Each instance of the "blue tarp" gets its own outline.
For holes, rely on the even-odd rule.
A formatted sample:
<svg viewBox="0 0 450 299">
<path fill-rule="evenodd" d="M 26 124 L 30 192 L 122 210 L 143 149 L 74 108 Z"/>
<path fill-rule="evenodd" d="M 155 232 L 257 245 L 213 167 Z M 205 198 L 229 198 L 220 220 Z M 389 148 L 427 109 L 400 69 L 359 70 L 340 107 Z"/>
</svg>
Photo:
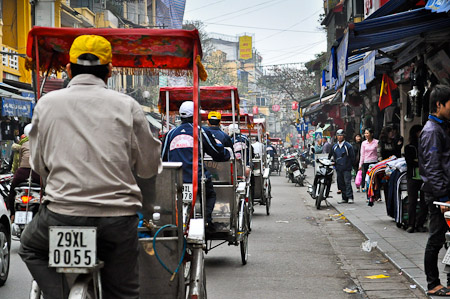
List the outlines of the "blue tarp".
<svg viewBox="0 0 450 299">
<path fill-rule="evenodd" d="M 32 102 L 3 97 L 2 100 L 2 116 L 8 116 L 25 117 L 32 118 Z"/>
<path fill-rule="evenodd" d="M 365 20 L 370 19 L 377 18 L 388 15 L 392 14 L 394 12 L 402 6 L 411 1 L 407 0 L 390 0 L 366 18 L 365 19 Z"/>
<path fill-rule="evenodd" d="M 426 3 L 425 9 L 432 10 L 430 11 L 440 13 L 443 12 L 448 12 L 450 9 L 450 0 L 428 0 L 427 5 Z"/>
<path fill-rule="evenodd" d="M 414 40 L 420 35 L 426 33 L 442 30 L 448 31 L 450 27 L 450 18 L 445 14 L 434 14 L 424 8 L 409 11 L 387 16 L 372 19 L 368 19 L 363 22 L 352 24 L 349 36 L 348 49 L 349 53 L 361 53 L 397 43 Z"/>
</svg>

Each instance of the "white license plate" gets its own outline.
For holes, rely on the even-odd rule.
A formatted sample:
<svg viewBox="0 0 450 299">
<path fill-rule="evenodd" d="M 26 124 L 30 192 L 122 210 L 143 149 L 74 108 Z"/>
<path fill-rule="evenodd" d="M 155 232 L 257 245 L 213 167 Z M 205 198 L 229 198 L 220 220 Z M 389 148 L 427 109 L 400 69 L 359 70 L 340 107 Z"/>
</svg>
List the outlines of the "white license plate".
<svg viewBox="0 0 450 299">
<path fill-rule="evenodd" d="M 96 263 L 96 227 L 49 227 L 49 267 L 93 267 Z"/>
<path fill-rule="evenodd" d="M 25 212 L 27 211 L 17 211 L 16 213 L 15 211 L 14 222 L 14 223 L 19 224 L 25 224 L 30 223 L 33 217 L 33 212 L 31 211 Z"/>
<path fill-rule="evenodd" d="M 294 177 L 300 176 L 301 172 L 300 174 L 300 170 L 296 170 L 295 172 L 294 170 Z"/>
<path fill-rule="evenodd" d="M 193 199 L 193 184 L 183 184 L 183 201 L 192 201 Z"/>
</svg>

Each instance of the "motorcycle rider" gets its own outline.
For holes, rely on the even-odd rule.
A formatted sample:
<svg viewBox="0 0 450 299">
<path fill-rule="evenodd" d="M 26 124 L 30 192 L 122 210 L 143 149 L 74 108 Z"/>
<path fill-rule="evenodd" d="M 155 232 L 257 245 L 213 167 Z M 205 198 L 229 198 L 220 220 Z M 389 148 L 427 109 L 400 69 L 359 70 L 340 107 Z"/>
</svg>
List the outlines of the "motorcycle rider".
<svg viewBox="0 0 450 299">
<path fill-rule="evenodd" d="M 342 194 L 342 199 L 339 203 L 346 203 L 353 204 L 353 192 L 351 184 L 351 172 L 353 163 L 355 159 L 354 151 L 352 145 L 345 140 L 345 134 L 343 129 L 339 129 L 336 133 L 337 139 L 337 143 L 334 145 L 332 147 L 328 157 L 329 159 L 333 158 L 335 162 L 335 166 L 337 177 L 338 190 L 341 190 Z"/>
<path fill-rule="evenodd" d="M 15 205 L 14 205 L 16 194 L 15 188 L 20 184 L 27 181 L 27 179 L 31 176 L 32 183 L 40 184 L 40 178 L 38 174 L 34 171 L 31 168 L 29 160 L 30 158 L 30 153 L 29 134 L 32 128 L 32 124 L 25 125 L 24 132 L 25 138 L 22 139 L 21 145 L 17 144 L 13 145 L 17 148 L 19 155 L 18 164 L 18 168 L 15 173 L 10 187 L 10 191 L 6 202 L 7 208 L 10 212 L 11 222 L 14 222 L 15 212 Z"/>
<path fill-rule="evenodd" d="M 163 141 L 162 160 L 170 162 L 183 162 L 183 183 L 192 183 L 193 147 L 194 143 L 193 136 L 193 127 L 194 103 L 191 101 L 184 101 L 178 110 L 181 118 L 182 124 L 167 133 Z M 202 128 L 201 130 L 203 141 L 203 150 L 212 157 L 214 161 L 222 162 L 230 160 L 230 153 L 223 145 L 216 142 L 210 131 Z M 210 172 L 205 169 L 205 174 L 206 180 L 205 184 L 206 202 L 206 217 L 208 225 L 207 230 L 212 233 L 215 229 L 212 219 L 212 214 L 216 200 L 216 194 L 214 190 Z M 199 170 L 198 177 L 200 183 L 202 175 L 201 171 L 201 159 L 199 159 Z"/>
<path fill-rule="evenodd" d="M 138 254 L 139 250 L 137 231 L 138 217 L 136 213 L 142 206 L 142 196 L 133 174 L 147 179 L 162 171 L 160 156 L 160 142 L 153 137 L 145 116 L 138 102 L 129 96 L 106 88 L 113 69 L 111 44 L 103 37 L 95 35 L 81 35 L 73 41 L 69 55 L 70 61 L 66 67 L 70 82 L 66 88 L 48 93 L 39 100 L 34 111 L 30 136 L 31 167 L 46 181 L 45 194 L 40 210 L 23 232 L 19 253 L 46 299 L 56 299 L 67 298 L 69 291 L 65 275 L 48 266 L 49 254 L 49 226 L 84 226 L 97 227 L 97 257 L 105 263 L 101 273 L 104 298 L 139 298 Z"/>
<path fill-rule="evenodd" d="M 208 115 L 208 126 L 207 130 L 210 131 L 212 135 L 218 144 L 222 144 L 225 147 L 232 148 L 233 146 L 231 139 L 226 133 L 222 131 L 220 127 L 221 117 L 221 113 L 216 111 L 210 111 Z"/>
</svg>

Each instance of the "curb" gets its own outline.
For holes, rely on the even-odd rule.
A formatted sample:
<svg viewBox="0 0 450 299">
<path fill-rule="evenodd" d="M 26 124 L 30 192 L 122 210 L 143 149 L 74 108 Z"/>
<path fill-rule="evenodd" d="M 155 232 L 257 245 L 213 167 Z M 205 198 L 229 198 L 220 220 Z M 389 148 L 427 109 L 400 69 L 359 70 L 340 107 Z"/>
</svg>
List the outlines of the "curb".
<svg viewBox="0 0 450 299">
<path fill-rule="evenodd" d="M 394 259 L 390 257 L 388 253 L 379 246 L 377 244 L 376 248 L 379 252 L 391 262 L 398 270 L 402 272 L 402 275 L 406 276 L 409 281 L 413 283 L 421 289 L 424 294 L 430 298 L 426 293 L 427 289 L 422 285 L 411 275 L 398 264 Z M 354 227 L 368 240 L 370 240 L 370 239 L 363 230 L 353 223 L 350 219 L 346 217 L 346 218 L 352 225 Z M 329 204 L 335 209 L 340 212 L 344 213 L 346 211 L 342 211 L 333 204 L 328 201 Z"/>
</svg>

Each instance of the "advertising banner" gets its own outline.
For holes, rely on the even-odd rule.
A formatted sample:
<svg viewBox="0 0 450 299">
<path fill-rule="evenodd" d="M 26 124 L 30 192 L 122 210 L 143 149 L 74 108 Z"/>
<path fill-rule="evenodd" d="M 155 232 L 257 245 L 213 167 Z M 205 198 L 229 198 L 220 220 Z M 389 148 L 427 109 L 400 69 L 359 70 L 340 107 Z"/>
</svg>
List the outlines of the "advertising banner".
<svg viewBox="0 0 450 299">
<path fill-rule="evenodd" d="M 27 101 L 18 100 L 9 98 L 2 98 L 2 116 L 8 116 L 25 117 L 32 118 L 32 103 Z"/>
<path fill-rule="evenodd" d="M 240 36 L 239 39 L 239 59 L 246 60 L 252 59 L 252 37 L 250 36 Z"/>
</svg>

